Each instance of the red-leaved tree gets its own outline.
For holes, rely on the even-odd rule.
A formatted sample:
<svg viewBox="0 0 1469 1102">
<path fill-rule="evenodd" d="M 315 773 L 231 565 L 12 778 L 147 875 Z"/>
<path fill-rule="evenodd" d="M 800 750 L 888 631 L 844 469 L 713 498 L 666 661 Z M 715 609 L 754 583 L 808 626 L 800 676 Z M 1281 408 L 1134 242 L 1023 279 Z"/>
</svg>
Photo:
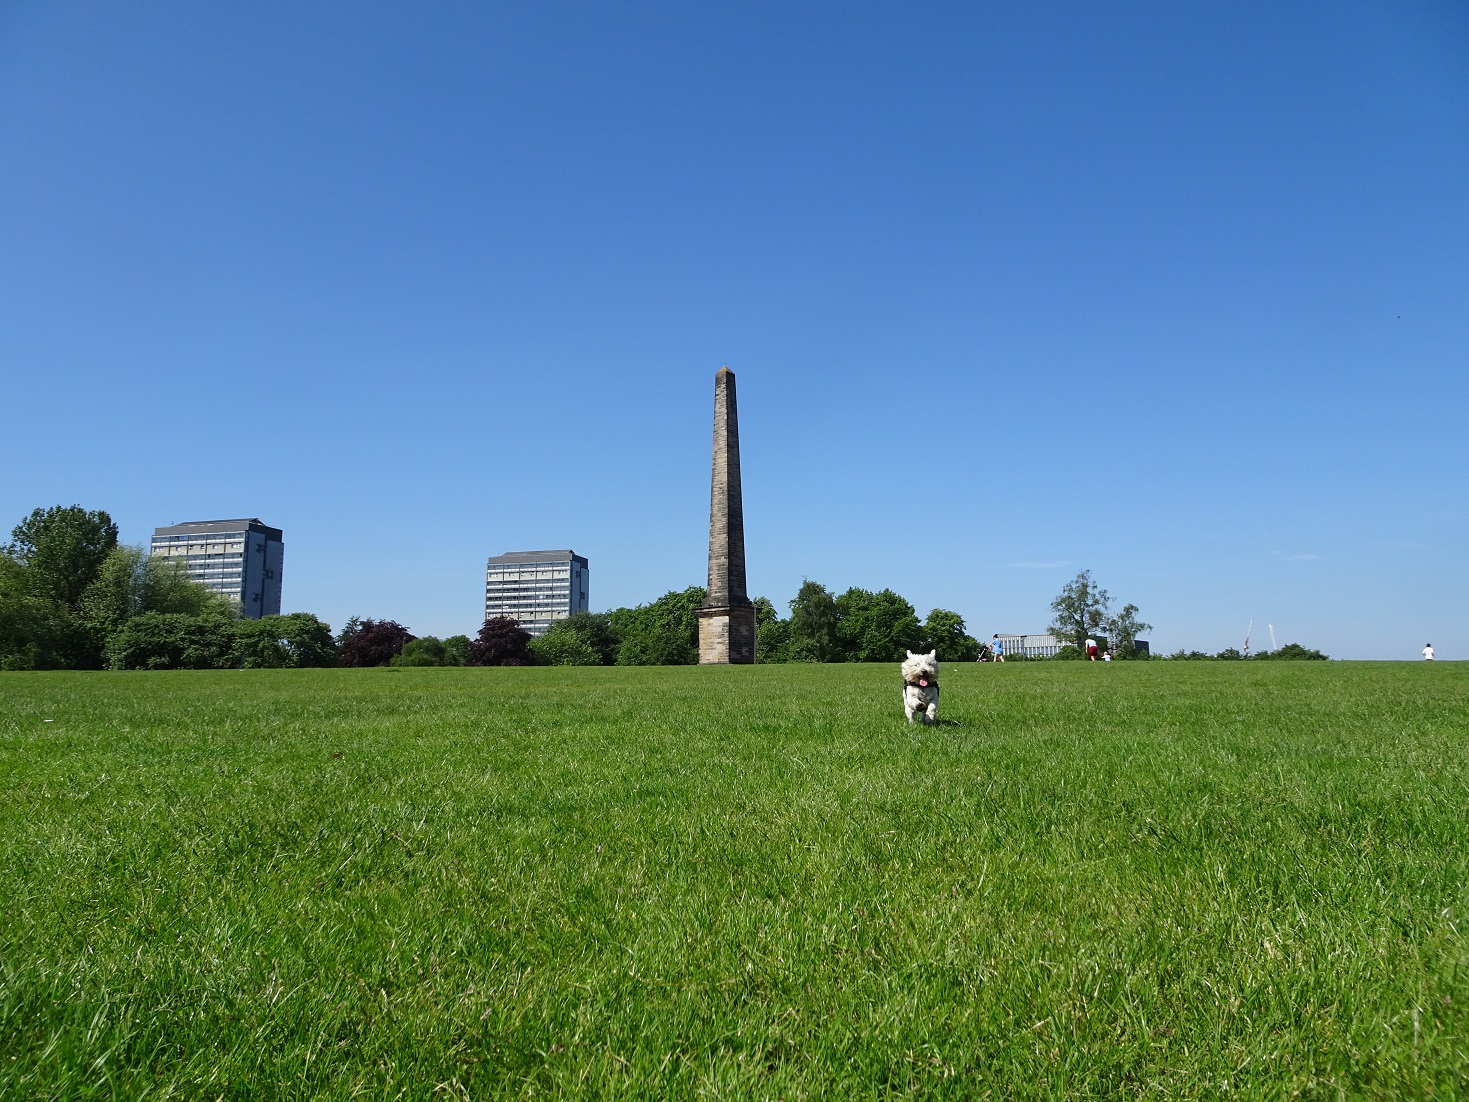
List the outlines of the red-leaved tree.
<svg viewBox="0 0 1469 1102">
<path fill-rule="evenodd" d="M 416 638 L 406 627 L 393 621 L 376 621 L 369 619 L 358 622 L 350 633 L 345 632 L 339 643 L 338 665 L 345 667 L 368 667 L 385 666 L 402 651 L 406 644 Z"/>
<path fill-rule="evenodd" d="M 527 646 L 532 637 L 513 620 L 505 617 L 496 617 L 485 621 L 476 638 L 468 646 L 465 664 L 477 666 L 523 666 L 531 664 L 531 656 Z"/>
</svg>

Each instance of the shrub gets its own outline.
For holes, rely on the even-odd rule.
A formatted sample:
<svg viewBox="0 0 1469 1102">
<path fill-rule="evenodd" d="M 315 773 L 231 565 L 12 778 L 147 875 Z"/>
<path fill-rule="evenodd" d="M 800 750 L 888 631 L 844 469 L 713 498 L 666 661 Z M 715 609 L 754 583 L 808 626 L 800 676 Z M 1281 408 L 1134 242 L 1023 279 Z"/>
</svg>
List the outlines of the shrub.
<svg viewBox="0 0 1469 1102">
<path fill-rule="evenodd" d="M 235 657 L 244 668 L 316 668 L 333 666 L 336 660 L 336 649 L 329 626 L 310 613 L 294 613 L 286 615 L 268 616 L 256 620 L 242 619 L 235 623 Z"/>
<path fill-rule="evenodd" d="M 426 636 L 414 639 L 407 643 L 401 652 L 390 661 L 389 665 L 396 667 L 428 667 L 459 666 L 464 664 L 462 653 L 455 649 L 451 649 L 447 640 L 441 640 L 433 636 Z M 467 636 L 452 637 L 462 639 L 468 644 Z"/>
<path fill-rule="evenodd" d="M 194 616 L 178 613 L 145 612 L 131 618 L 109 640 L 108 654 L 111 668 L 121 670 L 206 669 L 230 668 L 234 663 L 235 624 L 227 618 L 213 615 Z"/>
<path fill-rule="evenodd" d="M 603 664 L 601 656 L 575 631 L 556 624 L 540 637 L 529 640 L 528 649 L 537 664 L 551 666 L 598 666 Z"/>
<path fill-rule="evenodd" d="M 1085 657 L 1080 649 L 1075 644 L 1068 644 L 1060 648 L 1056 654 L 1050 657 L 1053 660 L 1083 660 Z"/>
</svg>

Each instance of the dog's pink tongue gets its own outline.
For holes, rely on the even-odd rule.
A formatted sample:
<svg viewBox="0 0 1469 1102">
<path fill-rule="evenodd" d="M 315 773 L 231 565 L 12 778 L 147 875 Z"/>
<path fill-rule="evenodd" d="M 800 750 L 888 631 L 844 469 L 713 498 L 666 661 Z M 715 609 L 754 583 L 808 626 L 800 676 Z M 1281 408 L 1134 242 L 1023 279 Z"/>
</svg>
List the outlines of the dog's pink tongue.
<svg viewBox="0 0 1469 1102">
<path fill-rule="evenodd" d="M 920 679 L 919 683 L 921 687 L 927 687 L 928 683 L 926 679 Z"/>
</svg>

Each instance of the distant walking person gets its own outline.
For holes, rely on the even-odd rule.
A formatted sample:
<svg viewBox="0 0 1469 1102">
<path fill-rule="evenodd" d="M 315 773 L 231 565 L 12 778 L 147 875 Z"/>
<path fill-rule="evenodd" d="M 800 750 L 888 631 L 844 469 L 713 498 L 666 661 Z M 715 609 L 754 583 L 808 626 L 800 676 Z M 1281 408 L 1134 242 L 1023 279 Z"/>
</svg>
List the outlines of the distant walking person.
<svg viewBox="0 0 1469 1102">
<path fill-rule="evenodd" d="M 1432 643 L 1426 644 L 1421 653 L 1424 659 L 1428 661 L 1434 661 L 1434 655 Z"/>
<path fill-rule="evenodd" d="M 1097 661 L 1098 645 L 1096 641 L 1090 637 L 1085 640 L 1085 652 L 1090 661 Z"/>
<path fill-rule="evenodd" d="M 992 636 L 991 650 L 993 662 L 1004 662 L 1004 645 L 997 633 Z"/>
</svg>

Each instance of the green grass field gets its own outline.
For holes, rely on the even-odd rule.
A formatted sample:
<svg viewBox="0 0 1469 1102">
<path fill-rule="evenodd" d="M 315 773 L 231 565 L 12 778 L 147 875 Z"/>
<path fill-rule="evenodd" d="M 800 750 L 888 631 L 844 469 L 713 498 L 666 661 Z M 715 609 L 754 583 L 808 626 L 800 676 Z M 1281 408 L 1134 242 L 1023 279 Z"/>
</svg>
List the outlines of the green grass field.
<svg viewBox="0 0 1469 1102">
<path fill-rule="evenodd" d="M 822 667 L 406 670 L 0 675 L 0 1098 L 604 1097 L 1297 1098 L 1469 1095 L 1469 914 L 1469 664 L 1153 663 L 946 667 L 940 727 L 909 729 L 902 721 L 895 667 Z"/>
</svg>

